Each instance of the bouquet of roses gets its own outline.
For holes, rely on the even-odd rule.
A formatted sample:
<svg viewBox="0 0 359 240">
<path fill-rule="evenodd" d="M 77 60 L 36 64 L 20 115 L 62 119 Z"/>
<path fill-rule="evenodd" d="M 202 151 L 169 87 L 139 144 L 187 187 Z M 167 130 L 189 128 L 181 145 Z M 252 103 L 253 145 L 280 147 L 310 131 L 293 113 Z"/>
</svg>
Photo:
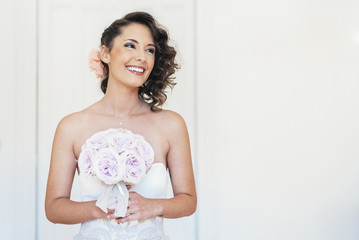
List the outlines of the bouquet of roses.
<svg viewBox="0 0 359 240">
<path fill-rule="evenodd" d="M 103 182 L 103 190 L 96 203 L 96 205 L 105 212 L 109 209 L 115 209 L 114 214 L 119 217 L 124 217 L 127 210 L 129 193 L 126 185 L 130 185 L 137 184 L 151 167 L 154 159 L 154 152 L 151 146 L 141 135 L 135 134 L 128 130 L 119 128 L 121 129 L 110 129 L 99 132 L 90 137 L 82 147 L 82 150 L 78 160 L 80 174 L 85 174 L 95 176 Z"/>
</svg>

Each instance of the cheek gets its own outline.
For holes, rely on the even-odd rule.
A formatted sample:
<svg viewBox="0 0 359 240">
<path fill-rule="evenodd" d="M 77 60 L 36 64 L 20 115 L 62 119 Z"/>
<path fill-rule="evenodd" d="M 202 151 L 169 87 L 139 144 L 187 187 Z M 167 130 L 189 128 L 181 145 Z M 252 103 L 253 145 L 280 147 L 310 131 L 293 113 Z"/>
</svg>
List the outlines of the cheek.
<svg viewBox="0 0 359 240">
<path fill-rule="evenodd" d="M 119 50 L 115 52 L 111 58 L 111 60 L 115 61 L 117 64 L 121 63 L 125 63 L 132 59 L 133 57 L 133 52 L 124 50 L 120 51 Z"/>
<path fill-rule="evenodd" d="M 152 70 L 154 66 L 155 58 L 153 57 L 151 58 L 150 58 L 148 62 L 150 64 L 148 64 L 151 69 Z"/>
<path fill-rule="evenodd" d="M 115 58 L 112 58 L 111 61 L 111 66 L 113 71 L 122 71 L 124 69 L 128 62 L 128 56 L 124 54 L 122 54 L 122 55 Z"/>
</svg>

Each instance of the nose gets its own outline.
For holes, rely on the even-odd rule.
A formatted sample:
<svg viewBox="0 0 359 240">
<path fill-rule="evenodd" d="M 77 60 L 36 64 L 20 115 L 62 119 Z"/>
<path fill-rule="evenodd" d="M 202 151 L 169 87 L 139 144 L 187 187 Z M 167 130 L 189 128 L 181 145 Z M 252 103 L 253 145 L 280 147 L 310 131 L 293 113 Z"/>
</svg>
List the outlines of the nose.
<svg viewBox="0 0 359 240">
<path fill-rule="evenodd" d="M 136 57 L 136 61 L 140 62 L 144 62 L 145 60 L 145 52 L 143 51 L 138 51 Z"/>
</svg>

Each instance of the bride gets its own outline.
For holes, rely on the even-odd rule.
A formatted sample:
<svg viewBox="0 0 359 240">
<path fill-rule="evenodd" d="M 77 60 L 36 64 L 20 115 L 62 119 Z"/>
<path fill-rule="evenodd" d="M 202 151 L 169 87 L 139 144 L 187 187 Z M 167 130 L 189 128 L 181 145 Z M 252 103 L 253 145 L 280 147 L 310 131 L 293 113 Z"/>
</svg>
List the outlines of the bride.
<svg viewBox="0 0 359 240">
<path fill-rule="evenodd" d="M 45 204 L 46 216 L 52 223 L 71 224 L 81 223 L 80 231 L 74 239 L 166 239 L 163 229 L 162 218 L 180 218 L 194 213 L 197 200 L 191 158 L 189 138 L 185 122 L 178 113 L 160 109 L 166 99 L 165 89 L 174 86 L 173 75 L 178 66 L 175 62 L 176 50 L 168 44 L 168 33 L 146 12 L 133 12 L 112 23 L 102 34 L 97 66 L 92 66 L 102 81 L 100 85 L 105 97 L 82 111 L 68 115 L 59 122 L 54 138 L 47 187 Z M 99 134 L 106 134 L 110 131 L 119 134 L 123 131 L 139 136 L 147 142 L 152 149 L 154 156 L 152 165 L 138 184 L 126 185 L 129 190 L 127 211 L 124 217 L 115 216 L 114 208 L 102 209 L 96 204 L 104 185 L 97 177 L 86 174 L 79 168 L 78 160 L 86 154 L 85 145 Z M 79 175 L 82 202 L 70 201 L 71 190 L 76 169 Z M 167 169 L 170 174 L 174 197 L 166 199 L 167 177 Z"/>
</svg>

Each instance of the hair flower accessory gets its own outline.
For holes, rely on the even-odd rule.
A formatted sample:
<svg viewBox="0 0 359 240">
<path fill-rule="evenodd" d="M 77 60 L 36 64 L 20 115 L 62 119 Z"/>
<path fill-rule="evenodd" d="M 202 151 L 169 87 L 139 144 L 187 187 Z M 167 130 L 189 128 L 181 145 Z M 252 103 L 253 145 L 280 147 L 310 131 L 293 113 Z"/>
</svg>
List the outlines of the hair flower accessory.
<svg viewBox="0 0 359 240">
<path fill-rule="evenodd" d="M 93 49 L 90 51 L 89 58 L 89 69 L 90 67 L 91 71 L 95 71 L 97 78 L 102 79 L 103 79 L 106 74 L 106 69 L 102 63 L 101 59 L 100 58 L 100 54 L 99 50 L 95 49 Z"/>
</svg>

